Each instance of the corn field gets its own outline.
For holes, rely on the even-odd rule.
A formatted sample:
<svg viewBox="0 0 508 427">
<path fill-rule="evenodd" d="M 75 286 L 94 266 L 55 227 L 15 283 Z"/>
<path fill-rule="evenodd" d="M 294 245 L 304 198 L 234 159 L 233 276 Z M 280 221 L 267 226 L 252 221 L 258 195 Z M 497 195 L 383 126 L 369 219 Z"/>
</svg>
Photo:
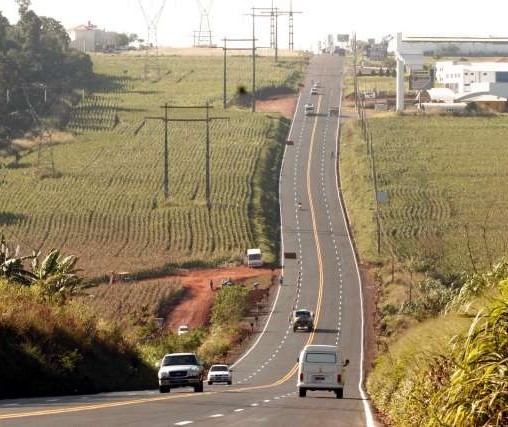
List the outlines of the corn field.
<svg viewBox="0 0 508 427">
<path fill-rule="evenodd" d="M 264 194 L 277 191 L 276 176 L 268 189 L 259 187 L 260 178 L 279 162 L 289 123 L 277 115 L 253 114 L 237 108 L 221 110 L 222 61 L 216 58 L 171 57 L 161 59 L 162 67 L 161 80 L 154 82 L 141 79 L 142 58 L 100 55 L 93 58 L 98 78 L 82 102 L 74 108 L 69 126 L 76 134 L 73 143 L 53 146 L 53 155 L 58 178 L 36 179 L 33 172 L 37 162 L 36 153 L 23 157 L 17 168 L 8 169 L 0 186 L 0 227 L 9 239 L 19 242 L 23 251 L 56 248 L 80 256 L 80 265 L 86 276 L 101 276 L 111 271 L 142 271 L 157 270 L 169 264 L 196 263 L 212 264 L 238 260 L 242 251 L 263 241 L 276 241 L 277 228 L 265 223 L 264 210 L 277 208 L 266 204 Z M 230 117 L 228 121 L 213 121 L 210 127 L 211 210 L 207 209 L 205 194 L 205 123 L 170 122 L 169 127 L 169 198 L 165 200 L 163 189 L 163 123 L 159 120 L 143 120 L 147 116 L 163 116 L 162 104 L 202 105 L 208 101 L 214 106 L 211 115 Z M 258 87 L 286 87 L 286 91 L 296 89 L 295 75 L 301 75 L 305 62 L 302 58 L 276 66 L 271 58 L 260 58 Z M 230 67 L 229 97 L 234 98 L 237 83 L 248 83 L 249 60 L 233 57 L 228 60 Z M 172 118 L 204 117 L 203 110 L 169 110 Z"/>
</svg>

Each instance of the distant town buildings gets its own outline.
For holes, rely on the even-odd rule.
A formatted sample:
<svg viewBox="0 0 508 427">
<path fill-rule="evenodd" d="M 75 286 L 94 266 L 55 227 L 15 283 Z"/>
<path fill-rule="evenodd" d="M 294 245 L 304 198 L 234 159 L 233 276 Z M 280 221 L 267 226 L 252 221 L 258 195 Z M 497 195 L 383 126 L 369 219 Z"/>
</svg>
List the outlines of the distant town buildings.
<svg viewBox="0 0 508 427">
<path fill-rule="evenodd" d="M 68 31 L 71 41 L 71 47 L 84 52 L 94 52 L 104 50 L 108 48 L 116 48 L 117 38 L 117 33 L 105 31 L 100 29 L 89 21 L 88 24 L 78 26 L 69 30 Z"/>
</svg>

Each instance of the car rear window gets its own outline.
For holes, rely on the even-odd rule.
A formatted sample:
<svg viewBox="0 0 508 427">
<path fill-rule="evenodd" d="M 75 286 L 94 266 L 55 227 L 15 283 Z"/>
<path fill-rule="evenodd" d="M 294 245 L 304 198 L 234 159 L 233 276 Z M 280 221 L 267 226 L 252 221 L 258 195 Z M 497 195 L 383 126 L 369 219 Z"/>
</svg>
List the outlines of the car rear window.
<svg viewBox="0 0 508 427">
<path fill-rule="evenodd" d="M 314 352 L 310 353 L 307 353 L 305 359 L 306 362 L 311 363 L 326 363 L 335 364 L 337 360 L 336 358 L 336 354 L 334 353 L 321 353 Z"/>
<path fill-rule="evenodd" d="M 228 370 L 227 366 L 212 366 L 210 369 L 210 371 L 226 371 Z"/>
</svg>

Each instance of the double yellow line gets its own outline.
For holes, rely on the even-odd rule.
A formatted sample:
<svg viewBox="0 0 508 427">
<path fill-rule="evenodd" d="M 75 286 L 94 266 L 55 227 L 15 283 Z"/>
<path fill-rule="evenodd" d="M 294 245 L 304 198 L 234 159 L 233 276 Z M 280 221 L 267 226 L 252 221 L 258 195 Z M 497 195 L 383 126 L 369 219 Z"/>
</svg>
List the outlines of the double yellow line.
<svg viewBox="0 0 508 427">
<path fill-rule="evenodd" d="M 0 415 L 0 420 L 5 420 L 37 416 L 62 414 L 127 406 L 160 401 L 165 401 L 186 398 L 191 396 L 196 397 L 213 395 L 219 392 L 204 392 L 202 393 L 189 393 L 167 396 L 154 397 L 116 402 L 102 403 L 86 405 L 27 412 L 15 413 Z M 319 321 L 324 285 L 322 256 L 317 229 L 315 211 L 313 198 L 311 190 L 311 173 L 312 155 L 317 125 L 317 119 L 315 119 L 312 132 L 307 165 L 307 174 L 306 179 L 308 196 L 311 214 L 313 232 L 315 241 L 319 270 L 319 282 L 318 295 L 315 312 L 315 326 Z M 296 373 L 298 369 L 298 364 L 295 364 L 285 375 L 273 383 L 257 386 L 246 387 L 229 390 L 226 392 L 239 392 L 270 388 L 283 384 L 290 380 Z M 310 334 L 307 340 L 306 345 L 312 344 L 315 336 L 315 329 Z M 321 96 L 317 108 L 317 112 L 320 112 Z"/>
</svg>

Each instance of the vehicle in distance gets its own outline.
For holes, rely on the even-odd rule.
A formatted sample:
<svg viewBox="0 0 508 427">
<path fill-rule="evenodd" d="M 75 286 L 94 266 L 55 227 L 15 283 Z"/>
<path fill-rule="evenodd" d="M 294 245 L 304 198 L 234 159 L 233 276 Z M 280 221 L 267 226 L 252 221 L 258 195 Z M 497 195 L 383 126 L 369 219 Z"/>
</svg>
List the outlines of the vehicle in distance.
<svg viewBox="0 0 508 427">
<path fill-rule="evenodd" d="M 318 93 L 318 89 L 316 87 L 312 87 L 310 93 L 312 95 L 317 95 Z"/>
<path fill-rule="evenodd" d="M 169 393 L 171 388 L 186 387 L 193 387 L 195 392 L 203 392 L 204 370 L 202 364 L 195 353 L 171 353 L 164 356 L 161 362 L 158 373 L 159 387 L 161 393 Z"/>
<path fill-rule="evenodd" d="M 305 104 L 304 111 L 305 109 L 305 115 L 310 115 L 314 113 L 314 105 L 309 103 L 310 104 Z"/>
<path fill-rule="evenodd" d="M 319 390 L 332 391 L 336 394 L 336 398 L 343 398 L 344 382 L 344 373 L 345 367 L 349 364 L 349 360 L 342 361 L 340 357 L 339 347 L 331 345 L 306 345 L 299 355 L 298 362 L 299 364 L 297 385 L 299 392 L 299 397 L 305 397 L 307 392 Z"/>
<path fill-rule="evenodd" d="M 228 365 L 215 364 L 211 366 L 208 372 L 207 381 L 210 386 L 214 383 L 226 383 L 230 385 L 232 384 L 232 372 Z"/>
<path fill-rule="evenodd" d="M 246 251 L 246 256 L 247 266 L 253 268 L 258 267 L 262 267 L 263 265 L 262 254 L 260 249 L 258 248 L 251 248 Z"/>
<path fill-rule="evenodd" d="M 314 329 L 314 313 L 309 310 L 305 309 L 297 309 L 292 312 L 292 323 L 293 331 L 295 332 L 298 330 L 304 329 L 310 332 Z"/>
<path fill-rule="evenodd" d="M 189 328 L 188 325 L 181 325 L 178 328 L 178 332 L 176 333 L 180 336 L 189 332 Z"/>
</svg>

